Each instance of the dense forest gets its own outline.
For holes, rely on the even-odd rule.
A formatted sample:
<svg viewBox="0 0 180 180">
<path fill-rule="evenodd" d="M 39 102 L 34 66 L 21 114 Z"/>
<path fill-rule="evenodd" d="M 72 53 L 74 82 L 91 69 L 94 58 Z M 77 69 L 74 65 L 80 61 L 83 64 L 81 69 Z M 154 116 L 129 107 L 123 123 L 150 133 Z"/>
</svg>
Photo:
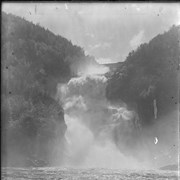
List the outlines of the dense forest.
<svg viewBox="0 0 180 180">
<path fill-rule="evenodd" d="M 27 158 L 31 159 L 38 157 L 44 161 L 50 163 L 50 159 L 56 158 L 56 153 L 61 153 L 57 150 L 48 149 L 54 143 L 63 143 L 64 133 L 66 129 L 63 110 L 59 102 L 55 99 L 57 83 L 62 83 L 66 82 L 72 77 L 77 75 L 79 65 L 84 66 L 90 63 L 96 63 L 93 57 L 85 56 L 83 49 L 74 45 L 69 41 L 61 36 L 57 36 L 48 30 L 29 22 L 22 18 L 10 14 L 2 13 L 2 59 L 1 63 L 2 67 L 2 96 L 2 106 L 1 110 L 2 114 L 2 155 L 4 164 L 15 165 L 26 165 L 25 163 Z M 62 139 L 56 139 L 58 134 Z"/>
<path fill-rule="evenodd" d="M 142 44 L 134 51 L 130 52 L 124 63 L 116 69 L 113 73 L 109 78 L 106 93 L 107 98 L 111 101 L 115 102 L 120 100 L 126 102 L 129 106 L 129 107 L 134 109 L 138 112 L 141 122 L 142 126 L 148 126 L 161 117 L 166 115 L 177 107 L 178 101 L 178 76 L 180 52 L 180 26 L 172 26 L 169 31 L 163 33 L 155 37 L 148 43 Z M 157 117 L 155 117 L 154 110 L 154 105 L 156 105 L 157 111 Z"/>
</svg>

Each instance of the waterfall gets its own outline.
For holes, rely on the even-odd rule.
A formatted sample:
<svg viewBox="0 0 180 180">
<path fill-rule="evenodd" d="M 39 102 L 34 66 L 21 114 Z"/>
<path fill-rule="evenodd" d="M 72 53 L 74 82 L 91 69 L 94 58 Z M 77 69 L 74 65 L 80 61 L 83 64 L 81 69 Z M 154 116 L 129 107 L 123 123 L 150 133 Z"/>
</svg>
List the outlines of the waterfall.
<svg viewBox="0 0 180 180">
<path fill-rule="evenodd" d="M 157 119 L 157 102 L 155 98 L 153 101 L 154 113 L 154 119 Z"/>
<path fill-rule="evenodd" d="M 107 78 L 102 74 L 86 74 L 75 78 L 70 79 L 70 81 L 66 84 L 59 84 L 58 88 L 58 92 L 59 98 L 63 105 L 65 116 L 65 122 L 67 126 L 67 130 L 65 134 L 66 141 L 67 147 L 67 155 L 66 159 L 65 166 L 75 167 L 79 167 L 122 168 L 135 168 L 139 167 L 142 168 L 137 160 L 133 157 L 127 156 L 122 153 L 119 147 L 124 147 L 122 148 L 126 149 L 126 143 L 129 143 L 130 138 L 133 143 L 134 136 L 133 132 L 135 128 L 133 124 L 137 124 L 137 117 L 134 111 L 128 109 L 126 105 L 122 103 L 118 105 L 112 105 L 106 98 L 106 92 Z M 117 144 L 121 145 L 118 147 Z"/>
</svg>

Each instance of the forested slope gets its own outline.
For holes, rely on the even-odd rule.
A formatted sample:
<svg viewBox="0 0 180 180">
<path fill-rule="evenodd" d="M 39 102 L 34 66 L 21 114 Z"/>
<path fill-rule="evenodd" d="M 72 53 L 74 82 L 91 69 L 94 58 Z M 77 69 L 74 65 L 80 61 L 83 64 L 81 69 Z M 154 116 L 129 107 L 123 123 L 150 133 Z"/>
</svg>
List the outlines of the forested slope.
<svg viewBox="0 0 180 180">
<path fill-rule="evenodd" d="M 172 26 L 168 31 L 158 35 L 152 39 L 149 43 L 142 44 L 134 51 L 130 52 L 124 63 L 109 77 L 107 89 L 106 94 L 109 100 L 115 102 L 121 100 L 127 103 L 131 107 L 137 110 L 142 124 L 144 126 L 152 124 L 156 118 L 160 118 L 166 115 L 176 108 L 179 100 L 178 97 L 178 72 L 179 68 L 180 46 L 180 26 Z M 154 111 L 155 105 L 157 109 L 157 117 L 155 117 Z"/>
<path fill-rule="evenodd" d="M 76 76 L 78 72 L 78 64 L 85 65 L 88 63 L 96 63 L 93 58 L 85 55 L 83 49 L 74 45 L 66 39 L 60 36 L 55 35 L 50 31 L 16 16 L 10 14 L 2 13 L 2 47 L 2 61 L 1 59 L 2 84 L 1 88 L 2 92 L 2 106 L 1 110 L 2 114 L 2 153 L 3 161 L 4 165 L 23 166 L 27 164 L 27 158 L 33 161 L 33 159 L 41 159 L 51 164 L 58 156 L 62 157 L 63 150 L 52 149 L 53 145 L 58 143 L 62 144 L 61 147 L 63 147 L 64 135 L 66 128 L 64 117 L 63 109 L 61 106 L 55 99 L 57 84 L 67 82 L 72 76 Z"/>
</svg>

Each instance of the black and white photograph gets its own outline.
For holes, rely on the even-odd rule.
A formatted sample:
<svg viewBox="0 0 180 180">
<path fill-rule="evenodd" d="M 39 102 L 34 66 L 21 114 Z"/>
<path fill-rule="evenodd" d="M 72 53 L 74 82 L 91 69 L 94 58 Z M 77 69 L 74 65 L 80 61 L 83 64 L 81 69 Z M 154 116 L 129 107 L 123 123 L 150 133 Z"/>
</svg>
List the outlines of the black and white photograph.
<svg viewBox="0 0 180 180">
<path fill-rule="evenodd" d="M 179 114 L 180 56 L 180 3 L 176 2 L 171 3 L 165 2 L 158 3 L 148 2 L 52 2 L 41 2 L 3 2 L 1 9 L 1 176 L 2 180 L 149 180 L 180 180 L 180 118 Z"/>
</svg>

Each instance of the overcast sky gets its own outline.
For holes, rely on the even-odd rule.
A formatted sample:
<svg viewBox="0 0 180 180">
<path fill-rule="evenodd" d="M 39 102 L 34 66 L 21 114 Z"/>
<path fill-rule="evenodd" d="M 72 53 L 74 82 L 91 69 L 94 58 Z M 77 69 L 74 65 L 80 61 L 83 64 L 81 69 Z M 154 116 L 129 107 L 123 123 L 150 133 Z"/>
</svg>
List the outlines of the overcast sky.
<svg viewBox="0 0 180 180">
<path fill-rule="evenodd" d="M 74 44 L 81 46 L 87 54 L 93 55 L 99 63 L 106 63 L 124 61 L 130 51 L 137 48 L 142 42 L 147 42 L 159 33 L 162 33 L 170 28 L 174 24 L 180 24 L 180 5 L 177 3 L 141 3 L 143 4 L 138 3 L 134 4 L 130 3 L 71 3 L 3 3 L 2 7 L 2 11 L 14 14 L 22 17 L 34 23 L 38 23 L 42 26 L 47 28 L 56 34 L 58 34 L 68 39 Z"/>
</svg>

